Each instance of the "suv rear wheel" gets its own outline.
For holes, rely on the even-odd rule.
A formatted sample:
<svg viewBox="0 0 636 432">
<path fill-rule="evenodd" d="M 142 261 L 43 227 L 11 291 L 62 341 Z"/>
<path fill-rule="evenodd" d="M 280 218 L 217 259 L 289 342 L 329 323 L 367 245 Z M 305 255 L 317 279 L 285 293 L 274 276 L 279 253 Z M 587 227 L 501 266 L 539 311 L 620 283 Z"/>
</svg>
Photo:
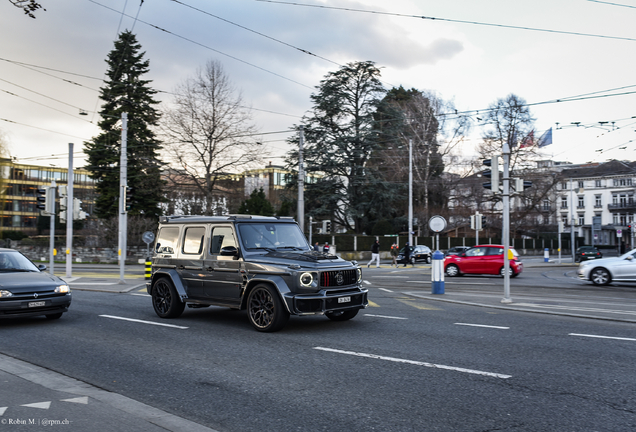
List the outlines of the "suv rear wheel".
<svg viewBox="0 0 636 432">
<path fill-rule="evenodd" d="M 276 291 L 272 287 L 262 284 L 254 287 L 250 293 L 247 301 L 248 317 L 250 322 L 256 330 L 263 332 L 274 332 L 280 330 L 287 322 L 289 318 L 289 313 L 284 306 Z"/>
<path fill-rule="evenodd" d="M 152 301 L 154 309 L 158 316 L 162 318 L 175 318 L 180 316 L 183 312 L 185 307 L 185 303 L 181 302 L 179 298 L 176 290 L 172 282 L 167 278 L 161 278 L 157 280 L 152 288 Z"/>
</svg>

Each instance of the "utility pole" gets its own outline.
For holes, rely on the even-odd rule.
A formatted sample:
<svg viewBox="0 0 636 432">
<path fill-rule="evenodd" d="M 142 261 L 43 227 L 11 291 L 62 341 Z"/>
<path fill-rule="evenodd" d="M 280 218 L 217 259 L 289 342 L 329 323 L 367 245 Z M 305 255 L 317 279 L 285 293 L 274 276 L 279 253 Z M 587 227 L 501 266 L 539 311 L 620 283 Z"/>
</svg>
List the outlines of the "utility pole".
<svg viewBox="0 0 636 432">
<path fill-rule="evenodd" d="M 52 211 L 50 214 L 50 241 L 49 260 L 50 274 L 54 276 L 54 252 L 55 244 L 54 246 L 55 228 L 55 206 L 56 184 L 55 180 L 52 180 L 50 188 L 51 188 Z"/>
<path fill-rule="evenodd" d="M 303 156 L 304 134 L 304 127 L 301 125 L 299 128 L 299 157 L 298 180 L 298 207 L 297 211 L 298 217 L 298 222 L 301 230 L 304 234 L 304 177 Z M 310 230 L 311 232 L 311 225 Z"/>
<path fill-rule="evenodd" d="M 575 222 L 574 207 L 573 180 L 574 179 L 570 178 L 570 189 L 571 201 L 570 206 L 571 222 L 570 226 L 571 242 L 571 247 L 572 263 L 575 263 L 575 237 L 574 230 Z"/>
<path fill-rule="evenodd" d="M 413 199 L 413 188 L 412 165 L 412 141 L 413 140 L 409 139 L 409 194 L 408 217 L 408 238 L 409 246 L 413 246 Z"/>
<path fill-rule="evenodd" d="M 73 196 L 73 185 L 74 181 L 73 162 L 73 153 L 74 143 L 68 143 L 69 151 L 69 166 L 68 170 L 67 193 L 66 197 L 67 201 L 66 205 L 67 211 L 66 228 L 66 277 L 72 277 L 72 250 L 73 228 L 73 218 L 72 214 Z"/>
<path fill-rule="evenodd" d="M 127 224 L 126 201 L 127 175 L 127 113 L 123 112 L 121 116 L 122 125 L 121 136 L 120 172 L 119 216 L 119 245 L 120 275 L 119 284 L 125 284 L 124 273 L 125 275 L 125 261 L 127 253 Z"/>
<path fill-rule="evenodd" d="M 511 303 L 512 301 L 510 297 L 510 268 L 509 255 L 510 233 L 510 184 L 509 167 L 511 150 L 508 141 L 503 146 L 503 229 L 504 257 L 504 298 L 500 301 L 503 303 Z"/>
</svg>

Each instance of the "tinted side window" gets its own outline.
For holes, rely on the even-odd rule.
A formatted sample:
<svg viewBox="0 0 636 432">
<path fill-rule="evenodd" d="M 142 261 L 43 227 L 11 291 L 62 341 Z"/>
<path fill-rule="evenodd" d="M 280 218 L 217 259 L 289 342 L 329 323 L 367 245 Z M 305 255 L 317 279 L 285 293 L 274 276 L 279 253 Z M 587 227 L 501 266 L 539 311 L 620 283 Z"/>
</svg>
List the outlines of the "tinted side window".
<svg viewBox="0 0 636 432">
<path fill-rule="evenodd" d="M 213 227 L 210 245 L 210 254 L 219 254 L 222 248 L 228 246 L 232 246 L 236 247 L 236 242 L 232 228 L 225 226 L 221 227 Z"/>
<path fill-rule="evenodd" d="M 489 250 L 488 255 L 503 255 L 504 248 L 496 248 L 492 247 L 487 249 Z"/>
<path fill-rule="evenodd" d="M 486 249 L 488 249 L 489 248 L 480 247 L 478 248 L 473 248 L 469 250 L 466 252 L 466 256 L 482 256 L 486 255 Z"/>
<path fill-rule="evenodd" d="M 200 254 L 203 250 L 205 231 L 205 227 L 190 227 L 186 229 L 184 236 L 183 253 L 186 254 Z"/>
<path fill-rule="evenodd" d="M 157 239 L 155 249 L 157 253 L 173 254 L 175 252 L 179 234 L 179 227 L 163 227 L 160 231 Z"/>
</svg>

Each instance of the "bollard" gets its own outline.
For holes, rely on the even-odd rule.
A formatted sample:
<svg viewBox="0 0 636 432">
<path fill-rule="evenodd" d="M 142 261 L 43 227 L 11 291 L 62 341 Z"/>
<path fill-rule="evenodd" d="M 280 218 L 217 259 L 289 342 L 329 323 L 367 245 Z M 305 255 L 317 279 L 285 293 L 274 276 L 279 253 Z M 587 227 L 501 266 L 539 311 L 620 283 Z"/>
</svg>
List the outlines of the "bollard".
<svg viewBox="0 0 636 432">
<path fill-rule="evenodd" d="M 545 248 L 544 251 L 544 262 L 549 262 L 549 248 Z"/>
<path fill-rule="evenodd" d="M 145 280 L 150 280 L 152 275 L 152 263 L 150 258 L 146 258 L 145 265 Z"/>
<path fill-rule="evenodd" d="M 432 269 L 431 273 L 432 279 L 432 294 L 444 294 L 444 255 L 441 251 L 437 250 L 432 255 Z"/>
</svg>

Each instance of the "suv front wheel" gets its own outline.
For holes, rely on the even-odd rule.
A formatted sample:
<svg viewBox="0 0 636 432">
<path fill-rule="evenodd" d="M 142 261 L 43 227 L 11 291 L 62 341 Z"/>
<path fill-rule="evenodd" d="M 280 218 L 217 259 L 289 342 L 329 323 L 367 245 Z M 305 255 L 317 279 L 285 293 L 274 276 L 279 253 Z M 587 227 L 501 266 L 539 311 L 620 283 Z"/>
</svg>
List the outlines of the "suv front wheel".
<svg viewBox="0 0 636 432">
<path fill-rule="evenodd" d="M 250 293 L 247 301 L 248 317 L 250 322 L 256 330 L 263 332 L 274 332 L 279 330 L 284 327 L 289 318 L 289 313 L 285 308 L 280 298 L 275 290 L 271 287 L 267 285 L 262 284 L 254 287 Z"/>
<path fill-rule="evenodd" d="M 164 277 L 157 280 L 152 288 L 152 301 L 154 309 L 157 315 L 162 318 L 178 318 L 183 312 L 185 307 L 185 303 L 181 302 L 179 298 L 176 290 L 173 284 L 169 279 Z"/>
</svg>

